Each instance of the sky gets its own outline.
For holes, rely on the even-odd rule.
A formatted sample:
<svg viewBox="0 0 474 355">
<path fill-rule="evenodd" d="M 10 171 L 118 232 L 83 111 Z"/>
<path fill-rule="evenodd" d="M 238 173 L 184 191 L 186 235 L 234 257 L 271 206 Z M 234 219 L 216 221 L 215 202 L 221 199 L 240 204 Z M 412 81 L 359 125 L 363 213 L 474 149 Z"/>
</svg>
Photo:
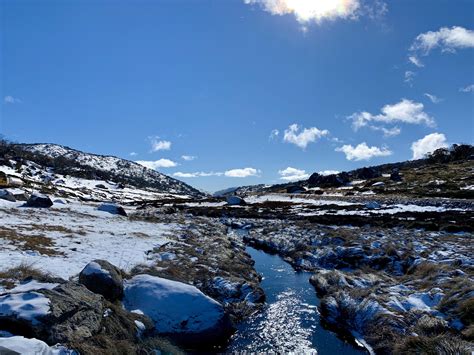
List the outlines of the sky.
<svg viewBox="0 0 474 355">
<path fill-rule="evenodd" d="M 271 184 L 307 178 L 313 172 L 325 173 L 423 157 L 429 151 L 454 143 L 474 143 L 474 0 L 245 0 L 0 0 L 1 41 L 0 68 L 0 134 L 11 141 L 33 143 L 57 143 L 88 152 L 117 156 L 135 161 L 207 191 L 252 184 Z"/>
</svg>

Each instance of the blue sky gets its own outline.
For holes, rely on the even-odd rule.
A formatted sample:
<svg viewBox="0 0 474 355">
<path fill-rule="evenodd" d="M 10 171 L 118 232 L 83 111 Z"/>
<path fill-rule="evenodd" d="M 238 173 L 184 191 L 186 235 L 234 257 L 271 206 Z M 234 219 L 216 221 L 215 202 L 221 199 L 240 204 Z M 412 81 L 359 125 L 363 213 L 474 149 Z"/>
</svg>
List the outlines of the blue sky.
<svg viewBox="0 0 474 355">
<path fill-rule="evenodd" d="M 331 0 L 324 2 L 313 0 L 177 0 L 119 1 L 83 0 L 55 1 L 1 0 L 1 104 L 0 133 L 17 142 L 54 142 L 89 152 L 114 155 L 141 162 L 166 174 L 177 177 L 197 187 L 210 191 L 232 186 L 261 183 L 276 183 L 304 177 L 315 171 L 342 170 L 417 157 L 434 148 L 456 142 L 474 143 L 474 2 L 469 0 L 403 0 L 397 1 L 367 0 Z"/>
</svg>

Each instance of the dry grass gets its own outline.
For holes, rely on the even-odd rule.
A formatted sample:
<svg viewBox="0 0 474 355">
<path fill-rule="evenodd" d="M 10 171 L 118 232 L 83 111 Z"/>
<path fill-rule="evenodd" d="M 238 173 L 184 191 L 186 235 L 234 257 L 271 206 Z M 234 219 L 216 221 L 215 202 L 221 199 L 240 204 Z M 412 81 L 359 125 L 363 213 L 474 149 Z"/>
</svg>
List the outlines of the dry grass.
<svg viewBox="0 0 474 355">
<path fill-rule="evenodd" d="M 42 234 L 33 235 L 29 235 L 21 234 L 17 231 L 13 229 L 5 227 L 0 226 L 0 238 L 7 240 L 11 242 L 21 250 L 27 251 L 29 250 L 33 250 L 37 251 L 42 254 L 47 255 L 62 255 L 63 253 L 53 249 L 54 243 L 52 239 Z"/>
<path fill-rule="evenodd" d="M 410 354 L 417 355 L 421 354 L 428 355 L 453 355 L 457 354 L 461 355 L 466 354 L 466 355 L 471 354 L 471 348 L 470 344 L 455 336 L 448 334 L 444 334 L 433 337 L 425 336 L 417 336 L 399 337 L 398 341 L 395 345 L 395 354 Z"/>
<path fill-rule="evenodd" d="M 38 269 L 32 264 L 23 263 L 18 266 L 3 270 L 0 270 L 0 282 L 6 289 L 14 287 L 16 281 L 22 281 L 26 279 L 31 278 L 43 282 L 49 282 L 53 278 L 49 274 L 42 271 Z"/>
</svg>

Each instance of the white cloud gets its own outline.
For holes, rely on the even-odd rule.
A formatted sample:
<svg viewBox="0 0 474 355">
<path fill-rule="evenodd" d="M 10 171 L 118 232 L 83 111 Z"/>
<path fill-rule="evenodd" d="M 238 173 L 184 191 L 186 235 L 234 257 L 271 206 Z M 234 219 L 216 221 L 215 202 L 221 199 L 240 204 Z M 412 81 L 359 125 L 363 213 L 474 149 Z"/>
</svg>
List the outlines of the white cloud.
<svg viewBox="0 0 474 355">
<path fill-rule="evenodd" d="M 12 104 L 21 103 L 22 101 L 21 99 L 13 97 L 13 96 L 8 95 L 4 97 L 4 103 L 8 104 Z"/>
<path fill-rule="evenodd" d="M 249 4 L 258 4 L 266 11 L 274 15 L 282 15 L 293 14 L 299 23 L 304 24 L 311 22 L 320 22 L 324 20 L 347 19 L 352 19 L 357 17 L 360 7 L 360 0 L 281 0 L 244 0 L 244 3 Z"/>
<path fill-rule="evenodd" d="M 186 155 L 182 155 L 181 158 L 186 161 L 191 161 L 196 159 L 197 158 L 196 156 Z"/>
<path fill-rule="evenodd" d="M 160 151 L 163 150 L 170 150 L 171 148 L 172 143 L 169 141 L 163 140 L 159 140 L 159 137 L 157 136 L 153 137 L 150 137 L 151 147 L 152 145 L 151 151 L 154 152 Z"/>
<path fill-rule="evenodd" d="M 318 139 L 329 134 L 329 130 L 319 130 L 317 127 L 305 128 L 300 132 L 300 127 L 296 124 L 291 124 L 284 132 L 284 136 L 283 141 L 294 144 L 303 149 L 305 149 L 309 143 L 315 142 Z"/>
<path fill-rule="evenodd" d="M 428 97 L 431 101 L 431 102 L 436 103 L 438 103 L 442 101 L 442 99 L 437 97 L 437 96 L 427 93 L 424 93 L 424 96 Z"/>
<path fill-rule="evenodd" d="M 136 156 L 139 154 L 135 152 L 132 152 L 128 154 L 131 156 Z"/>
<path fill-rule="evenodd" d="M 317 172 L 321 175 L 325 176 L 337 174 L 341 171 L 333 170 L 325 170 L 323 171 L 322 171 Z"/>
<path fill-rule="evenodd" d="M 279 130 L 277 129 L 273 129 L 270 134 L 269 139 L 272 140 L 277 138 L 279 134 Z"/>
<path fill-rule="evenodd" d="M 433 118 L 428 115 L 424 110 L 424 104 L 415 102 L 403 98 L 401 101 L 392 105 L 386 105 L 381 108 L 381 114 L 375 115 L 368 112 L 361 112 L 352 114 L 349 118 L 353 121 L 352 125 L 355 130 L 368 125 L 371 122 L 379 122 L 388 124 L 392 124 L 397 122 L 413 124 L 425 124 L 428 126 L 434 126 L 435 122 Z"/>
<path fill-rule="evenodd" d="M 278 173 L 281 177 L 280 178 L 281 180 L 290 181 L 304 180 L 308 178 L 310 174 L 307 174 L 305 170 L 289 167 L 285 168 L 287 169 L 279 170 Z"/>
<path fill-rule="evenodd" d="M 191 178 L 202 177 L 217 176 L 221 176 L 224 174 L 220 172 L 192 172 L 188 173 L 182 172 L 177 172 L 173 174 L 173 176 L 183 178 Z"/>
<path fill-rule="evenodd" d="M 137 161 L 135 162 L 150 169 L 154 169 L 155 170 L 159 168 L 166 168 L 175 167 L 179 164 L 171 160 L 167 159 L 158 159 L 160 160 L 152 161 Z"/>
<path fill-rule="evenodd" d="M 424 67 L 424 65 L 418 57 L 414 55 L 412 55 L 408 57 L 409 61 L 413 64 L 418 67 Z"/>
<path fill-rule="evenodd" d="M 468 93 L 469 92 L 474 92 L 474 84 L 470 84 L 472 85 L 469 85 L 463 88 L 460 88 L 459 91 L 462 92 Z"/>
<path fill-rule="evenodd" d="M 243 178 L 253 176 L 257 176 L 260 172 L 259 170 L 252 168 L 243 168 L 241 169 L 234 169 L 228 170 L 224 172 L 224 175 L 228 177 L 234 177 Z"/>
<path fill-rule="evenodd" d="M 450 28 L 444 26 L 437 31 L 429 31 L 418 35 L 410 48 L 411 52 L 419 52 L 423 55 L 428 55 L 432 49 L 439 48 L 444 52 L 455 52 L 456 49 L 469 48 L 474 48 L 474 31 L 458 26 L 454 26 Z"/>
<path fill-rule="evenodd" d="M 391 151 L 384 147 L 380 148 L 375 146 L 370 147 L 364 142 L 354 147 L 351 145 L 343 145 L 342 147 L 336 148 L 336 151 L 345 153 L 347 160 L 352 160 L 357 161 L 364 160 L 368 160 L 374 157 L 379 157 L 392 155 Z"/>
<path fill-rule="evenodd" d="M 420 159 L 424 157 L 428 153 L 430 153 L 439 148 L 449 147 L 448 146 L 445 135 L 440 133 L 432 133 L 412 143 L 411 148 L 413 155 L 413 159 Z"/>
</svg>

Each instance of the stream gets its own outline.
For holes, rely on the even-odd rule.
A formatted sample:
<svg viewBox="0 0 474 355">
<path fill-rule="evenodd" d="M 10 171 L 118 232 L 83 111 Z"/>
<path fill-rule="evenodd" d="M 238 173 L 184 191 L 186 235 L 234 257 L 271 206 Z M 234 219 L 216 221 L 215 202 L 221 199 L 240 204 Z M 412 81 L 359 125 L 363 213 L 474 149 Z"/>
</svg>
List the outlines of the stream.
<svg viewBox="0 0 474 355">
<path fill-rule="evenodd" d="M 365 354 L 364 351 L 342 341 L 333 333 L 323 328 L 320 323 L 317 306 L 319 302 L 313 287 L 309 282 L 310 272 L 295 272 L 291 266 L 278 256 L 269 254 L 247 246 L 247 251 L 255 261 L 255 268 L 263 277 L 261 285 L 267 297 L 267 303 L 263 311 L 255 314 L 240 324 L 228 347 L 226 352 L 259 352 L 311 354 Z"/>
</svg>

